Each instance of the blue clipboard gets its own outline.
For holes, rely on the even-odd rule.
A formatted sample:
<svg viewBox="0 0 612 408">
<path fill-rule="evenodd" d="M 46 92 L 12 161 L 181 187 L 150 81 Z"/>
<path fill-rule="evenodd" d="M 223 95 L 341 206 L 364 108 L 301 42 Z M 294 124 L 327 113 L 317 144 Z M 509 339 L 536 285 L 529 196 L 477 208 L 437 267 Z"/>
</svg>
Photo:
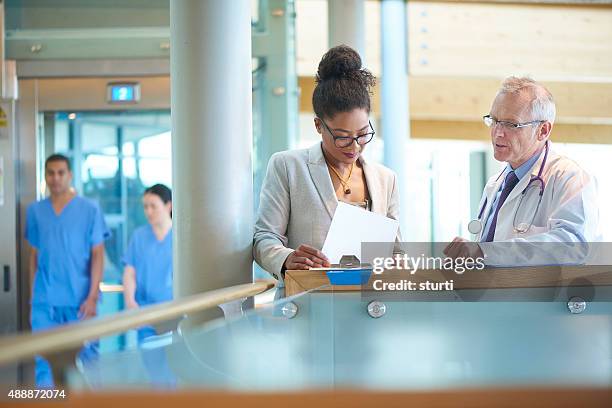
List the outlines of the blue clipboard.
<svg viewBox="0 0 612 408">
<path fill-rule="evenodd" d="M 356 256 L 352 255 L 343 255 L 339 264 L 332 264 L 330 269 L 325 272 L 329 280 L 331 285 L 363 285 L 367 283 L 372 273 L 372 268 L 371 264 L 362 264 Z"/>
<path fill-rule="evenodd" d="M 370 277 L 372 272 L 371 268 L 367 269 L 352 269 L 328 270 L 326 273 L 331 285 L 363 285 L 367 283 Z"/>
</svg>

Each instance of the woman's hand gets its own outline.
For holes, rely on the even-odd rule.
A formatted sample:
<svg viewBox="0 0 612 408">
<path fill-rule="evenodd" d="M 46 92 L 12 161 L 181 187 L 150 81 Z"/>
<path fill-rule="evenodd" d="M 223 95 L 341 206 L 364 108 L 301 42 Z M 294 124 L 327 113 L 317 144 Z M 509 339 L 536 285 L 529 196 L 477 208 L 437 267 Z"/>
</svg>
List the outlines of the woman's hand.
<svg viewBox="0 0 612 408">
<path fill-rule="evenodd" d="M 285 261 L 284 266 L 286 270 L 306 270 L 312 268 L 329 267 L 330 263 L 327 257 L 320 251 L 315 248 L 308 245 L 302 244 L 294 252 L 289 255 Z"/>
</svg>

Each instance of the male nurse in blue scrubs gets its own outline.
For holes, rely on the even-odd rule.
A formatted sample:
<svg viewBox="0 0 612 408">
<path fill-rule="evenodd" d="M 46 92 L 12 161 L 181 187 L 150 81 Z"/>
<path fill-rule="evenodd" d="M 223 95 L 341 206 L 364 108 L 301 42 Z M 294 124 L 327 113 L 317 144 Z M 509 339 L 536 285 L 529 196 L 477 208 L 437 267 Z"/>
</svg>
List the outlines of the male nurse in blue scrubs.
<svg viewBox="0 0 612 408">
<path fill-rule="evenodd" d="M 96 316 L 99 287 L 103 272 L 104 240 L 110 235 L 98 205 L 91 200 L 78 196 L 71 187 L 72 175 L 68 158 L 62 155 L 54 154 L 45 161 L 45 181 L 50 194 L 49 198 L 33 203 L 27 208 L 26 229 L 26 238 L 31 246 L 30 264 L 30 280 L 33 284 L 31 303 L 31 321 L 32 331 L 45 330 L 64 324 Z M 41 357 L 37 357 L 35 370 L 37 387 L 53 387 L 53 377 L 48 362 Z M 91 348 L 86 348 L 85 353 L 92 353 Z"/>
</svg>

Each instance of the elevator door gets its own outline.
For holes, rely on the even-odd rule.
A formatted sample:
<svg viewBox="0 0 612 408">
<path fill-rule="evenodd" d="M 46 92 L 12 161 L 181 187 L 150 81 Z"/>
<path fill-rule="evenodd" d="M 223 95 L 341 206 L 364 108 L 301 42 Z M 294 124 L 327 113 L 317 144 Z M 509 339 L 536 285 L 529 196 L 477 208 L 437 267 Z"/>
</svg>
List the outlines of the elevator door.
<svg viewBox="0 0 612 408">
<path fill-rule="evenodd" d="M 44 153 L 40 160 L 53 153 L 60 153 L 70 157 L 73 168 L 74 186 L 78 194 L 96 201 L 100 206 L 112 235 L 105 243 L 105 260 L 104 283 L 117 283 L 121 281 L 122 267 L 121 260 L 134 229 L 146 223 L 142 205 L 142 195 L 146 187 L 159 183 L 172 187 L 171 163 L 170 112 L 165 110 L 161 111 L 63 112 L 46 112 L 42 113 Z"/>
</svg>

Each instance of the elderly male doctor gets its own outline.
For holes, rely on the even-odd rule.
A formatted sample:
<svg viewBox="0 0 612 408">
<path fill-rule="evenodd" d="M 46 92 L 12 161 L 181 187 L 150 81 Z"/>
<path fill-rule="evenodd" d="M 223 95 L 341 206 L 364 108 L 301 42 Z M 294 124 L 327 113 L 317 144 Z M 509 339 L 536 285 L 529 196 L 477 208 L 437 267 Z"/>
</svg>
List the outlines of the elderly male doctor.
<svg viewBox="0 0 612 408">
<path fill-rule="evenodd" d="M 577 245 L 597 240 L 598 213 L 595 180 L 573 161 L 556 153 L 549 139 L 555 118 L 556 110 L 552 95 L 544 86 L 529 78 L 510 77 L 505 79 L 493 102 L 490 113 L 483 118 L 490 131 L 495 159 L 506 163 L 505 167 L 487 181 L 476 219 L 470 222 L 469 229 L 477 238 L 478 245 L 458 236 L 445 248 L 445 254 L 450 257 L 484 257 L 487 265 L 509 265 L 550 263 L 546 256 L 558 257 Z M 544 254 L 541 243 L 560 243 L 546 247 L 555 249 L 559 254 Z M 502 245 L 491 245 L 492 241 L 510 243 Z"/>
</svg>

